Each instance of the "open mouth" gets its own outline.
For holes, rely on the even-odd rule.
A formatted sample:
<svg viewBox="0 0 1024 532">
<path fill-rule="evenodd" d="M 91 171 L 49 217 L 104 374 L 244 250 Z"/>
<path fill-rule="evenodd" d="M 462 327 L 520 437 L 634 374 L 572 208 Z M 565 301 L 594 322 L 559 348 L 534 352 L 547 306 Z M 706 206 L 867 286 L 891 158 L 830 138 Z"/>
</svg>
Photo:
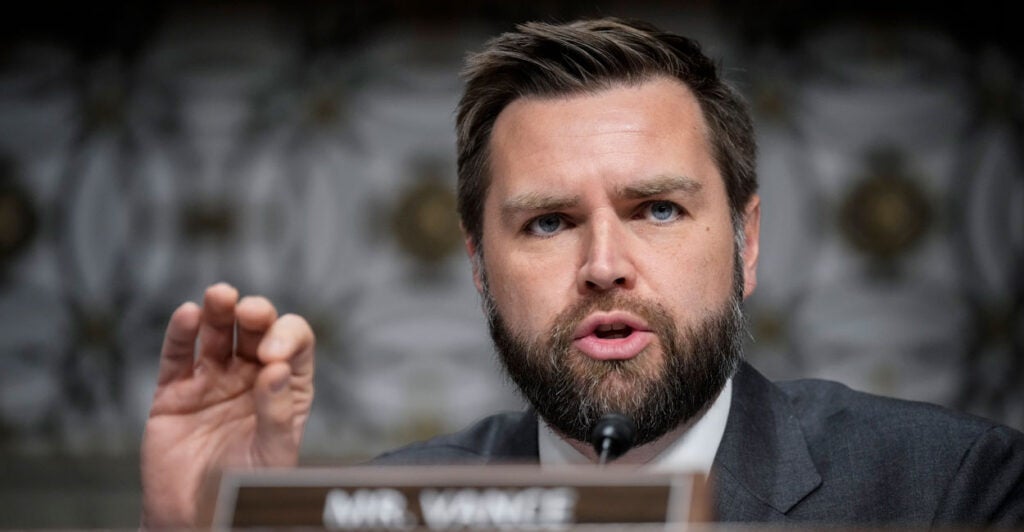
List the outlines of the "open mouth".
<svg viewBox="0 0 1024 532">
<path fill-rule="evenodd" d="M 618 339 L 625 338 L 631 335 L 634 329 L 627 325 L 619 323 L 613 324 L 603 324 L 597 327 L 594 332 L 594 335 L 601 339 Z"/>
<path fill-rule="evenodd" d="M 646 322 L 632 314 L 621 311 L 612 311 L 608 312 L 596 312 L 578 324 L 573 333 L 573 338 L 577 340 L 587 337 L 598 340 L 619 340 L 628 338 L 640 332 L 649 332 Z"/>
<path fill-rule="evenodd" d="M 655 340 L 655 334 L 651 332 L 641 320 L 621 315 L 619 316 L 599 316 L 582 324 L 573 343 L 574 347 L 592 359 L 608 361 L 613 360 L 625 360 L 633 358 L 639 354 Z"/>
<path fill-rule="evenodd" d="M 626 311 L 615 310 L 595 312 L 579 323 L 573 333 L 573 346 L 585 355 L 596 360 L 624 360 L 633 358 L 642 352 L 649 345 L 656 340 L 656 334 L 652 332 L 646 322 L 637 316 Z"/>
</svg>

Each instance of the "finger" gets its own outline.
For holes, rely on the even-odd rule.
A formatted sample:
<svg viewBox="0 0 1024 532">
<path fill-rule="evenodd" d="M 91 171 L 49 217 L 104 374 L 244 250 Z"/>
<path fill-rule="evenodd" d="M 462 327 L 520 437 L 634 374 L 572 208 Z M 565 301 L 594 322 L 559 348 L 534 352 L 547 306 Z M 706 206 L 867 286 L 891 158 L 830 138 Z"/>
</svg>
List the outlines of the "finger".
<svg viewBox="0 0 1024 532">
<path fill-rule="evenodd" d="M 259 360 L 265 364 L 270 364 L 278 362 L 287 362 L 291 368 L 291 375 L 295 377 L 311 378 L 313 371 L 313 351 L 315 343 L 315 338 L 312 330 L 306 321 L 300 316 L 293 314 L 287 314 L 277 319 L 264 336 L 257 350 Z"/>
<path fill-rule="evenodd" d="M 199 332 L 199 324 L 201 311 L 198 305 L 192 302 L 186 302 L 177 308 L 170 318 L 165 334 L 160 357 L 158 379 L 158 385 L 163 385 L 173 381 L 191 376 L 194 362 L 195 341 Z"/>
<path fill-rule="evenodd" d="M 238 293 L 236 289 L 225 283 L 219 283 L 208 288 L 205 292 L 199 334 L 199 345 L 200 357 L 218 362 L 222 364 L 231 359 L 234 342 L 235 308 L 238 297 Z"/>
<path fill-rule="evenodd" d="M 249 361 L 258 361 L 257 348 L 264 335 L 277 319 L 277 311 L 267 298 L 256 296 L 247 296 L 239 301 L 236 307 L 237 329 L 236 355 Z"/>
<path fill-rule="evenodd" d="M 297 462 L 299 441 L 294 430 L 296 412 L 293 405 L 292 392 L 289 385 L 291 378 L 289 363 L 275 362 L 264 367 L 258 375 L 256 385 L 256 438 L 257 460 L 261 466 L 294 466 Z"/>
</svg>

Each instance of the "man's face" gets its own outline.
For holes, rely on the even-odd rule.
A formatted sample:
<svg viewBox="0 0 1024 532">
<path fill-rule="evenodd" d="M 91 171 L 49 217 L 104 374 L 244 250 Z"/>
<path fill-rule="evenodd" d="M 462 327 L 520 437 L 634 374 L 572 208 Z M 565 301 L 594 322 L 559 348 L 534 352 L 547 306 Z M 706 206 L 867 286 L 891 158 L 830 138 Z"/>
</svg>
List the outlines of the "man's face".
<svg viewBox="0 0 1024 532">
<path fill-rule="evenodd" d="M 474 277 L 489 309 L 492 335 L 510 374 L 545 419 L 564 435 L 584 441 L 595 417 L 613 410 L 635 416 L 641 443 L 652 440 L 693 416 L 716 395 L 738 360 L 739 301 L 754 289 L 759 211 L 756 197 L 747 205 L 742 251 L 738 254 L 724 183 L 713 160 L 700 106 L 684 84 L 659 77 L 636 87 L 620 86 L 584 96 L 517 99 L 502 111 L 494 126 L 490 146 L 491 182 L 484 205 L 482 251 L 467 243 L 469 253 L 483 252 Z"/>
</svg>

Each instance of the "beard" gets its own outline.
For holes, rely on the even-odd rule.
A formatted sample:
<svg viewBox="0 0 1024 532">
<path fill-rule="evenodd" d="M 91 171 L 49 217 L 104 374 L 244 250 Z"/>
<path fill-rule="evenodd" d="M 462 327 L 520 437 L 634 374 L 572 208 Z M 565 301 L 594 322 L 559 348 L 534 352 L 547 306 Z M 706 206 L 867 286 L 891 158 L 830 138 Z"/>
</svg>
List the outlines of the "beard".
<svg viewBox="0 0 1024 532">
<path fill-rule="evenodd" d="M 732 294 L 724 305 L 694 325 L 680 328 L 670 312 L 662 305 L 614 290 L 597 293 L 570 306 L 558 315 L 549 329 L 532 338 L 509 327 L 499 312 L 483 278 L 483 301 L 493 342 L 508 376 L 517 386 L 521 394 L 545 421 L 564 436 L 583 442 L 588 442 L 595 423 L 605 414 L 615 412 L 631 417 L 637 427 L 635 446 L 649 443 L 694 418 L 710 405 L 736 370 L 742 357 L 742 334 L 744 323 L 741 305 L 743 278 L 736 256 Z M 634 358 L 623 360 L 594 360 L 573 347 L 573 332 L 581 321 L 594 311 L 626 310 L 643 319 L 657 338 Z"/>
</svg>

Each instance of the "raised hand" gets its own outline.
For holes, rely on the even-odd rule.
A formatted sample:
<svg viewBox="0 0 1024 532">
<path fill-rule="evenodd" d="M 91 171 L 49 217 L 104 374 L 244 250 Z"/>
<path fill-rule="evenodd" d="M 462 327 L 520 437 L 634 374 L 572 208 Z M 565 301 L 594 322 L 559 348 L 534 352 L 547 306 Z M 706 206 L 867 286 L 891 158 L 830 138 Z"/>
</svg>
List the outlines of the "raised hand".
<svg viewBox="0 0 1024 532">
<path fill-rule="evenodd" d="M 207 288 L 202 307 L 190 302 L 181 305 L 171 316 L 162 348 L 157 388 L 144 434 L 141 452 L 141 473 L 143 489 L 143 521 L 146 526 L 196 526 L 198 507 L 209 486 L 203 486 L 210 474 L 224 467 L 295 466 L 303 430 L 313 399 L 314 335 L 304 319 L 295 315 L 279 316 L 270 301 L 261 297 L 238 298 L 238 292 L 225 283 Z"/>
</svg>

